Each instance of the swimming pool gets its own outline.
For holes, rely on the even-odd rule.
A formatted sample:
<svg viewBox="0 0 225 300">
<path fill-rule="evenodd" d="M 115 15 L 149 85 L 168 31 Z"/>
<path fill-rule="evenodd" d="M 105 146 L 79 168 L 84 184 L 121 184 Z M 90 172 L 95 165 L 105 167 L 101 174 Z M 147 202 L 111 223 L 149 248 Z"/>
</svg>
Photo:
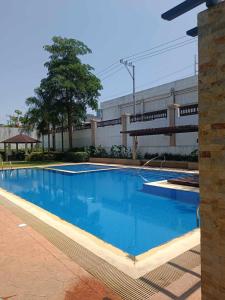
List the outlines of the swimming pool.
<svg viewBox="0 0 225 300">
<path fill-rule="evenodd" d="M 0 177 L 0 187 L 23 198 L 28 201 L 54 214 L 72 224 L 131 255 L 136 256 L 141 254 L 157 246 L 161 245 L 190 231 L 196 228 L 196 211 L 199 201 L 199 197 L 197 193 L 184 192 L 172 195 L 162 195 L 147 191 L 144 187 L 144 179 L 150 182 L 164 180 L 181 176 L 181 173 L 160 171 L 141 170 L 130 168 L 107 170 L 103 172 L 99 171 L 82 173 L 65 173 L 61 172 L 64 167 L 67 171 L 71 166 L 61 167 L 59 172 L 46 169 L 21 169 L 10 171 L 3 171 Z M 83 165 L 77 165 L 81 170 Z"/>
<path fill-rule="evenodd" d="M 91 164 L 85 163 L 87 164 L 80 164 L 66 165 L 60 166 L 48 167 L 48 169 L 60 170 L 64 171 L 79 172 L 88 171 L 105 170 L 117 168 L 115 166 L 101 165 L 97 165 Z"/>
</svg>

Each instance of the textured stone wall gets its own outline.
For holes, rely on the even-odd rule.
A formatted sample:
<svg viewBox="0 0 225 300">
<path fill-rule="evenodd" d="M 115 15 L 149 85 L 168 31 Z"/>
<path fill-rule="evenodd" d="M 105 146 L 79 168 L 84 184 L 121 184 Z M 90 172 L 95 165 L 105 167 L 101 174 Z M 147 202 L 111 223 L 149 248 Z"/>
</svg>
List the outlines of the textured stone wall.
<svg viewBox="0 0 225 300">
<path fill-rule="evenodd" d="M 202 263 L 202 300 L 220 300 L 225 299 L 225 1 L 217 6 L 210 9 L 199 14 L 198 23 L 199 31 L 199 119 L 200 130 L 199 134 L 200 156 L 200 181 L 201 203 L 201 231 Z"/>
</svg>

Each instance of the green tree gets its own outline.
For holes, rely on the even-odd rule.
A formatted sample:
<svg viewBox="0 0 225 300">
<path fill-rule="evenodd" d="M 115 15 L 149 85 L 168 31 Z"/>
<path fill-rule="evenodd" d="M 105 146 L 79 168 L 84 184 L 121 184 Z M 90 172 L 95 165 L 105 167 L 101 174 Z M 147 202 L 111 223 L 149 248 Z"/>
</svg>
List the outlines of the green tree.
<svg viewBox="0 0 225 300">
<path fill-rule="evenodd" d="M 24 121 L 24 117 L 22 111 L 18 110 L 15 110 L 13 115 L 9 115 L 8 126 L 13 127 L 21 127 L 23 125 Z"/>
<path fill-rule="evenodd" d="M 83 43 L 77 40 L 58 37 L 53 37 L 53 44 L 44 46 L 44 49 L 50 53 L 49 61 L 44 64 L 48 70 L 47 78 L 44 81 L 45 88 L 49 95 L 51 95 L 54 100 L 53 107 L 59 109 L 63 108 L 62 113 L 66 112 L 66 117 L 69 134 L 69 145 L 70 149 L 73 147 L 72 142 L 72 132 L 73 126 L 85 120 L 87 109 L 89 107 L 94 110 L 97 110 L 98 106 L 98 98 L 100 95 L 100 91 L 102 88 L 100 80 L 93 74 L 93 68 L 88 64 L 81 63 L 80 55 L 81 56 L 91 53 L 91 50 Z"/>
</svg>

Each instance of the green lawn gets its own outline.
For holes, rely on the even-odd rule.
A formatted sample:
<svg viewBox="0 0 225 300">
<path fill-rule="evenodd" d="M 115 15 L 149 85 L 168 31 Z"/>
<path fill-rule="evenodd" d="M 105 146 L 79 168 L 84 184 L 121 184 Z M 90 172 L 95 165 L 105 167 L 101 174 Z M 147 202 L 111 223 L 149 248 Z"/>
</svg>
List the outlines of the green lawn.
<svg viewBox="0 0 225 300">
<path fill-rule="evenodd" d="M 29 167 L 42 166 L 47 165 L 62 164 L 62 162 L 53 161 L 49 162 L 47 161 L 43 161 L 37 162 L 39 161 L 24 161 L 20 162 L 12 162 L 11 166 L 10 163 L 11 162 L 4 162 L 3 167 L 3 168 L 7 168 L 12 166 L 13 167 Z M 0 163 L 0 168 L 2 168 L 2 163 Z"/>
</svg>

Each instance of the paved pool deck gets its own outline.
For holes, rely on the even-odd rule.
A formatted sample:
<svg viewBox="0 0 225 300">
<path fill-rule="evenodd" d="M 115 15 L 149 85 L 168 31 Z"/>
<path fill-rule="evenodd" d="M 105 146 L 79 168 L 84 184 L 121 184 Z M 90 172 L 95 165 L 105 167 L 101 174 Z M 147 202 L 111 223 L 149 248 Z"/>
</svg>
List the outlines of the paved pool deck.
<svg viewBox="0 0 225 300">
<path fill-rule="evenodd" d="M 63 299 L 68 300 L 121 300 L 121 298 L 115 294 L 103 283 L 94 277 L 69 258 L 40 234 L 28 225 L 24 226 L 23 221 L 6 208 L 0 205 L 0 299 L 25 300 L 34 300 L 38 299 L 59 300 Z M 163 288 L 159 288 L 159 292 L 146 298 L 150 300 L 168 300 L 172 299 L 181 300 L 201 300 L 200 277 L 200 265 L 192 269 L 187 269 L 184 275 L 167 286 Z"/>
<path fill-rule="evenodd" d="M 4 207 L 0 206 L 0 299 L 25 300 L 34 300 L 38 299 L 59 300 L 63 299 L 68 300 L 120 300 L 121 298 L 115 294 L 101 282 L 96 279 L 54 246 L 42 236 L 29 226 L 24 226 L 22 220 L 17 217 Z"/>
</svg>

